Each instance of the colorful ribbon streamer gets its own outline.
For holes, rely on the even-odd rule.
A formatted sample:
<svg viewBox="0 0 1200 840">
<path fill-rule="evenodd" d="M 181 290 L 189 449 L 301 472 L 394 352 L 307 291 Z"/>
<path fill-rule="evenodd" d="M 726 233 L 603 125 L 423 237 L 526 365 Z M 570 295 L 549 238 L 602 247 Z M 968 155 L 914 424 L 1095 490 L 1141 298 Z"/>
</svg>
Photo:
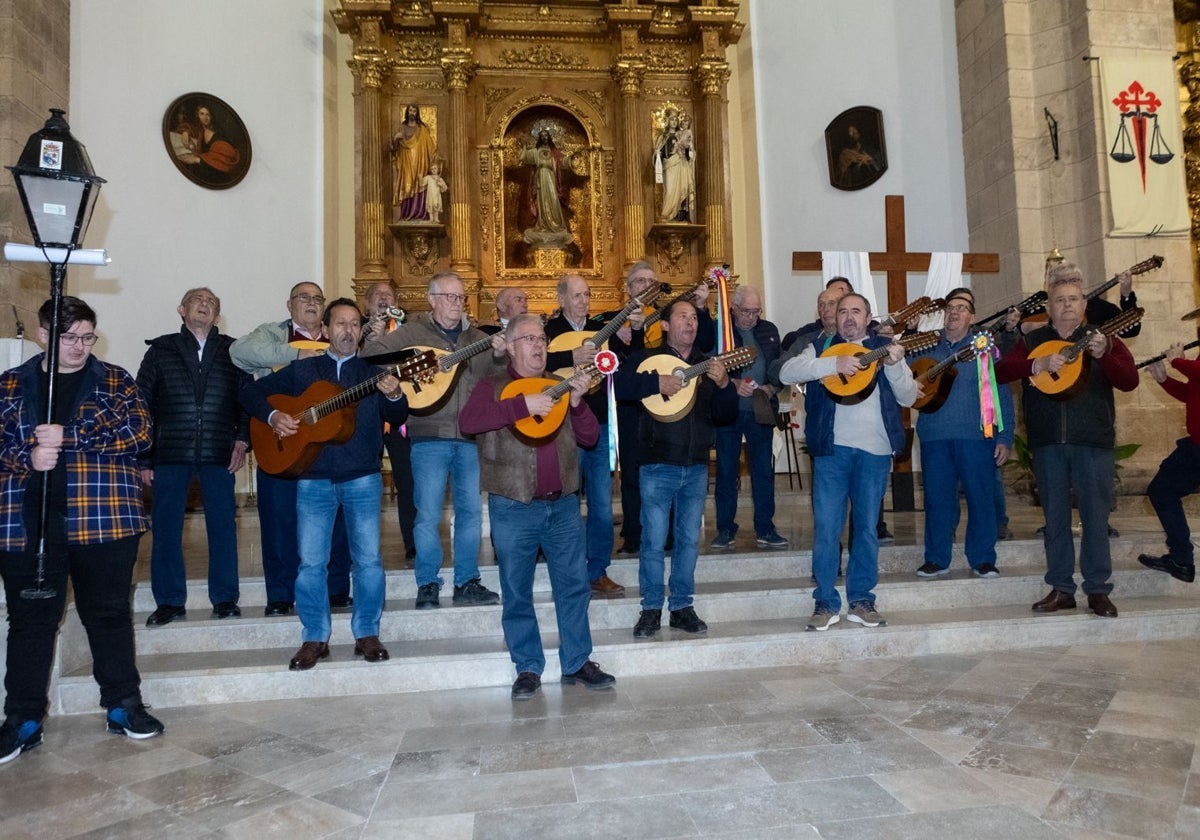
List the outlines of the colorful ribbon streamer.
<svg viewBox="0 0 1200 840">
<path fill-rule="evenodd" d="M 721 354 L 731 351 L 735 346 L 730 306 L 732 301 L 729 289 L 729 281 L 728 266 L 712 267 L 709 271 L 708 279 L 715 282 L 717 294 L 717 317 L 716 322 L 717 330 L 716 353 Z"/>
<path fill-rule="evenodd" d="M 1004 419 L 999 405 L 998 386 L 992 361 L 1000 355 L 991 334 L 987 332 L 976 333 L 971 342 L 976 352 L 977 378 L 979 388 L 981 427 L 986 438 L 992 438 L 997 431 L 1004 431 Z"/>
</svg>

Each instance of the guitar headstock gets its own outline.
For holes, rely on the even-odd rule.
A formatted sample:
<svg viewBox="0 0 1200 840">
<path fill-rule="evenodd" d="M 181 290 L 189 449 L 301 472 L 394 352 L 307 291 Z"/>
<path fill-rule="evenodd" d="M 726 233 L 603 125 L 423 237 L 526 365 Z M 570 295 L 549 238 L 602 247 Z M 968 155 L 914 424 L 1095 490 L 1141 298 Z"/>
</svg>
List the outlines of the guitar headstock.
<svg viewBox="0 0 1200 840">
<path fill-rule="evenodd" d="M 1122 311 L 1119 315 L 1101 325 L 1098 329 L 1105 334 L 1110 336 L 1122 332 L 1140 322 L 1145 312 L 1144 308 L 1138 307 L 1136 308 Z"/>
<path fill-rule="evenodd" d="M 671 288 L 669 284 L 658 284 L 656 283 L 642 292 L 633 299 L 637 306 L 643 308 L 654 304 L 662 294 L 669 292 Z"/>
<path fill-rule="evenodd" d="M 753 363 L 757 356 L 757 349 L 753 347 L 746 347 L 742 346 L 716 357 L 724 364 L 727 370 L 735 370 L 744 367 Z"/>
<path fill-rule="evenodd" d="M 893 324 L 903 324 L 924 313 L 924 310 L 932 304 L 932 300 L 927 296 L 921 296 L 896 312 L 889 315 L 884 323 Z"/>
<path fill-rule="evenodd" d="M 415 382 L 428 382 L 432 380 L 439 369 L 437 355 L 429 349 L 416 354 L 412 357 L 392 366 L 391 373 L 400 379 Z"/>
<path fill-rule="evenodd" d="M 1136 276 L 1160 268 L 1165 261 L 1163 257 L 1159 255 L 1155 255 L 1135 265 L 1129 269 L 1129 274 Z"/>
<path fill-rule="evenodd" d="M 898 342 L 904 347 L 906 355 L 929 349 L 937 345 L 941 339 L 941 331 L 924 331 L 901 337 Z"/>
<path fill-rule="evenodd" d="M 1014 307 L 1023 314 L 1029 314 L 1040 311 L 1045 308 L 1045 304 L 1048 299 L 1047 291 L 1039 290 Z"/>
<path fill-rule="evenodd" d="M 942 298 L 937 298 L 931 300 L 928 306 L 927 306 L 918 313 L 921 316 L 931 315 L 944 310 L 947 304 L 946 300 Z"/>
</svg>

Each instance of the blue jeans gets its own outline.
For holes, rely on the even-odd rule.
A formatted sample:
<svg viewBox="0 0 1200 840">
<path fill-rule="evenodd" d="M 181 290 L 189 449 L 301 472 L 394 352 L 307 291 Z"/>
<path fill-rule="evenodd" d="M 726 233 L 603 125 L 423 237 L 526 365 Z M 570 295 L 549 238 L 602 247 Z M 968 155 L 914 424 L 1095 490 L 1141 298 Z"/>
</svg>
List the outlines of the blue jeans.
<svg viewBox="0 0 1200 840">
<path fill-rule="evenodd" d="M 611 560 L 614 543 L 612 504 L 612 475 L 609 466 L 608 424 L 600 425 L 600 435 L 597 444 L 590 449 L 578 448 L 581 489 L 586 493 L 588 512 L 586 523 L 586 552 L 588 580 L 593 581 L 604 576 Z"/>
<path fill-rule="evenodd" d="M 846 574 L 846 594 L 849 605 L 865 602 L 874 605 L 875 599 L 873 591 L 878 581 L 878 514 L 885 491 L 892 458 L 886 455 L 874 455 L 855 448 L 835 445 L 833 455 L 814 457 L 813 498 L 815 529 L 813 556 L 813 574 L 816 580 L 814 595 L 816 606 L 839 612 L 841 603 L 836 586 L 840 534 L 847 515 L 847 502 L 853 515 L 853 530 Z"/>
<path fill-rule="evenodd" d="M 1074 490 L 1083 529 L 1079 559 L 1084 594 L 1109 594 L 1113 588 L 1110 581 L 1112 567 L 1108 528 L 1113 489 L 1114 463 L 1112 449 L 1068 444 L 1054 444 L 1033 449 L 1033 464 L 1046 521 L 1044 542 L 1047 564 L 1045 582 L 1055 589 L 1068 594 L 1074 594 L 1075 547 L 1072 531 L 1071 490 Z"/>
<path fill-rule="evenodd" d="M 451 485 L 454 519 L 453 557 L 455 586 L 461 586 L 479 577 L 478 559 L 481 537 L 482 511 L 478 455 L 474 442 L 447 439 L 414 441 L 411 452 L 415 504 L 417 509 L 414 532 L 417 554 L 414 565 L 417 586 L 435 583 L 440 587 L 445 583 L 439 573 L 443 564 L 443 553 L 439 530 L 448 478 Z"/>
<path fill-rule="evenodd" d="M 708 464 L 684 466 L 655 463 L 640 466 L 641 524 L 642 535 L 639 568 L 639 582 L 642 609 L 662 610 L 664 602 L 665 550 L 671 507 L 674 502 L 674 543 L 671 563 L 669 609 L 675 611 L 691 605 L 693 601 L 695 569 L 698 556 L 698 543 L 707 488 Z"/>
<path fill-rule="evenodd" d="M 1178 440 L 1176 449 L 1161 462 L 1159 469 L 1147 488 L 1147 495 L 1164 529 L 1169 553 L 1176 562 L 1190 565 L 1194 563 L 1194 550 L 1186 515 L 1182 503 L 1182 498 L 1200 489 L 1200 447 L 1188 437 Z"/>
<path fill-rule="evenodd" d="M 303 626 L 302 641 L 328 642 L 331 630 L 327 581 L 333 526 L 339 507 L 345 512 L 350 549 L 355 600 L 351 620 L 352 633 L 356 639 L 378 635 L 384 599 L 385 580 L 379 549 L 382 480 L 379 472 L 336 484 L 326 479 L 304 479 L 297 482 L 298 539 L 300 550 L 300 567 L 295 586 L 296 612 Z"/>
<path fill-rule="evenodd" d="M 737 511 L 739 462 L 743 435 L 746 441 L 753 505 L 753 523 L 757 537 L 767 536 L 776 532 L 773 520 L 775 509 L 774 476 L 772 458 L 773 426 L 756 423 L 753 411 L 739 411 L 734 425 L 716 427 L 716 470 L 715 493 L 716 521 L 718 531 L 736 534 L 738 526 L 735 520 Z"/>
<path fill-rule="evenodd" d="M 198 476 L 202 493 L 208 546 L 208 592 L 211 603 L 238 602 L 239 596 L 238 560 L 235 517 L 234 477 L 225 466 L 162 465 L 154 467 L 152 520 L 151 583 L 156 605 L 186 606 L 187 586 L 182 547 L 182 535 L 187 495 L 192 476 Z"/>
<path fill-rule="evenodd" d="M 965 553 L 970 566 L 975 569 L 984 564 L 995 564 L 997 528 L 995 496 L 996 492 L 995 440 L 948 439 L 921 442 L 921 461 L 925 487 L 925 560 L 943 569 L 949 567 L 959 513 L 959 490 L 960 482 L 966 498 L 968 515 L 965 543 Z"/>
<path fill-rule="evenodd" d="M 533 599 L 533 581 L 539 544 L 544 549 L 555 607 L 559 638 L 559 658 L 562 674 L 576 672 L 590 656 L 592 649 L 588 611 L 590 589 L 584 557 L 584 531 L 578 494 L 565 495 L 554 501 L 535 500 L 527 504 L 489 493 L 489 512 L 503 599 L 502 624 L 505 640 L 517 672 L 543 673 L 545 660 Z"/>
</svg>

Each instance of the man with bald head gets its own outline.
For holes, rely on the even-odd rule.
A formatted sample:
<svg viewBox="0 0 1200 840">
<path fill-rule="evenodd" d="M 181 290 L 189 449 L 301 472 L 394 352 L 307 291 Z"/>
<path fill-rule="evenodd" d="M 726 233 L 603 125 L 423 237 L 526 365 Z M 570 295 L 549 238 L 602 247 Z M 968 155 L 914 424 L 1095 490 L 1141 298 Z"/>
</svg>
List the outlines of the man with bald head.
<svg viewBox="0 0 1200 840">
<path fill-rule="evenodd" d="M 523 288 L 515 287 L 506 287 L 498 293 L 495 300 L 496 324 L 479 325 L 479 329 L 485 333 L 493 335 L 503 331 L 511 319 L 519 315 L 528 314 L 528 305 L 527 294 Z"/>
</svg>

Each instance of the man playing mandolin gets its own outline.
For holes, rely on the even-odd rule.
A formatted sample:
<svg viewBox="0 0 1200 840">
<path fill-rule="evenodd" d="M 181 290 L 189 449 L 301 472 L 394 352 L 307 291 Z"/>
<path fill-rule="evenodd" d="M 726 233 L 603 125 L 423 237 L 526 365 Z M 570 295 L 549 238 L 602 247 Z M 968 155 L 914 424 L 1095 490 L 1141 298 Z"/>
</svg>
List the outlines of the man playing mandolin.
<svg viewBox="0 0 1200 840">
<path fill-rule="evenodd" d="M 1049 323 L 1018 339 L 997 364 L 997 380 L 1002 383 L 1022 379 L 1025 422 L 1046 521 L 1044 541 L 1047 563 L 1045 582 L 1053 588 L 1048 595 L 1034 604 L 1032 610 L 1045 613 L 1075 608 L 1075 549 L 1071 526 L 1071 490 L 1075 493 L 1083 529 L 1079 562 L 1089 609 L 1099 616 L 1117 617 L 1117 610 L 1110 600 L 1112 566 L 1109 539 L 1109 515 L 1112 503 L 1114 467 L 1115 415 L 1113 388 L 1131 392 L 1139 382 L 1133 358 L 1121 340 L 1096 329 L 1090 333 L 1083 327 L 1086 302 L 1081 271 L 1067 262 L 1051 270 L 1047 283 Z M 1079 388 L 1045 393 L 1029 379 L 1038 375 L 1059 383 L 1069 377 L 1078 377 Z M 1072 363 L 1067 352 L 1072 343 L 1083 343 L 1083 351 Z"/>
<path fill-rule="evenodd" d="M 616 680 L 588 658 L 593 648 L 587 611 L 591 595 L 584 556 L 585 539 L 578 492 L 580 484 L 579 451 L 597 444 L 598 421 L 583 398 L 590 384 L 589 377 L 579 374 L 563 384 L 546 379 L 547 341 L 539 318 L 521 314 L 511 320 L 503 333 L 510 362 L 506 372 L 492 372 L 475 385 L 458 419 L 462 433 L 477 436 L 480 462 L 480 487 L 489 493 L 489 511 L 503 597 L 502 628 L 518 676 L 512 687 L 513 700 L 529 700 L 539 690 L 545 661 L 533 600 L 534 573 L 539 545 L 545 550 L 557 621 L 562 682 L 599 690 L 612 688 Z M 557 428 L 530 438 L 520 429 L 539 417 L 544 424 L 561 423 Z M 555 397 L 547 387 L 563 391 Z"/>
</svg>

